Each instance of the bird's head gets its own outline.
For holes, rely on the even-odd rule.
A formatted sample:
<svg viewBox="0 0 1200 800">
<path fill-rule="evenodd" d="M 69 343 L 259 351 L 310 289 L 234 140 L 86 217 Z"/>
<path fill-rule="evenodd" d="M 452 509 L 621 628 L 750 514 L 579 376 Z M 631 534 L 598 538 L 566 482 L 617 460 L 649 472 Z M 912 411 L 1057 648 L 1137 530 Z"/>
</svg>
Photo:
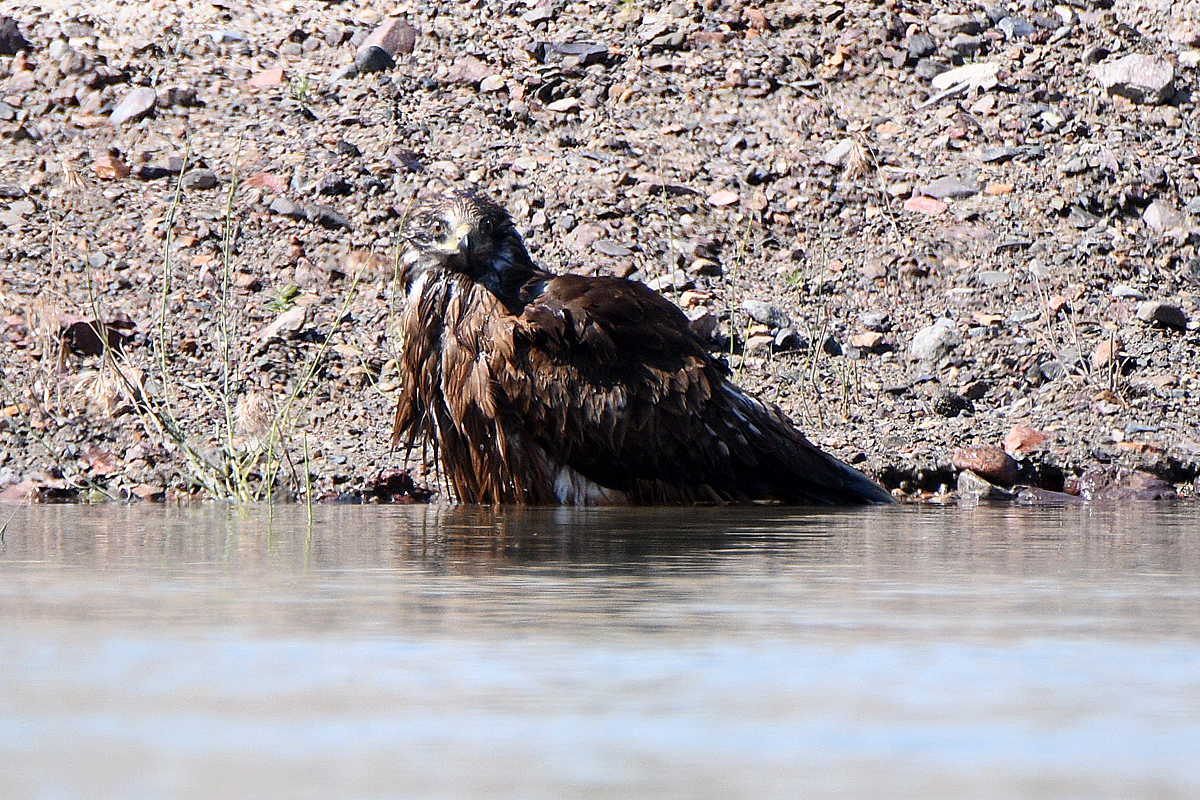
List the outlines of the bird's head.
<svg viewBox="0 0 1200 800">
<path fill-rule="evenodd" d="M 509 214 L 500 205 L 473 191 L 466 190 L 453 193 L 433 202 L 415 208 L 406 230 L 409 248 L 405 256 L 406 262 L 424 269 L 439 269 L 462 274 L 502 297 L 510 296 L 535 269 Z"/>
</svg>

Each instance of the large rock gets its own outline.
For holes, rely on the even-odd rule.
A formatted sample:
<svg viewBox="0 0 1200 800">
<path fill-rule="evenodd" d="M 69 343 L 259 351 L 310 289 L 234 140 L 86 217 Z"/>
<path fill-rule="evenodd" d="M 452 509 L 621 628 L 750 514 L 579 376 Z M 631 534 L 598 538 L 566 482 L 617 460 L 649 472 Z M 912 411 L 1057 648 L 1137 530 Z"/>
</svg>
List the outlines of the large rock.
<svg viewBox="0 0 1200 800">
<path fill-rule="evenodd" d="M 908 349 L 908 360 L 926 363 L 932 363 L 936 362 L 949 353 L 961 343 L 961 337 L 956 328 L 954 322 L 946 318 L 941 318 L 931 325 L 920 330 L 913 336 Z"/>
<path fill-rule="evenodd" d="M 1150 55 L 1135 54 L 1098 66 L 1095 71 L 1096 78 L 1110 95 L 1120 95 L 1135 103 L 1150 104 L 1159 104 L 1169 101 L 1174 95 L 1174 66 L 1170 61 Z"/>
</svg>

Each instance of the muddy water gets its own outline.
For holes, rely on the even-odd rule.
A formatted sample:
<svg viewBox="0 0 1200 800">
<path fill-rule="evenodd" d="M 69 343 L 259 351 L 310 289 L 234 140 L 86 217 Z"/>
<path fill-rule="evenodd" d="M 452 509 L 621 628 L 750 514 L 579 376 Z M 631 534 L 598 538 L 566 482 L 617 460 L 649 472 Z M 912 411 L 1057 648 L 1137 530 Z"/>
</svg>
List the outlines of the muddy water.
<svg viewBox="0 0 1200 800">
<path fill-rule="evenodd" d="M 890 797 L 905 798 L 1192 798 L 1200 796 L 1200 514 L 1194 506 L 1120 508 L 891 509 L 828 513 L 753 509 L 557 510 L 344 507 L 288 508 L 37 507 L 16 510 L 0 545 L 0 798 L 662 798 Z"/>
</svg>

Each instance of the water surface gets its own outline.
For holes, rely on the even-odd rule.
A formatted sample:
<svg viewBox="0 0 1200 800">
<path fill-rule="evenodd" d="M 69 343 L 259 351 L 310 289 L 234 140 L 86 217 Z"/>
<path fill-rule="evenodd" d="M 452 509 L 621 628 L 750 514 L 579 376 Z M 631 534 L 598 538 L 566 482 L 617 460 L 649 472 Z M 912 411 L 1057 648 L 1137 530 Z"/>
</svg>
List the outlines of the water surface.
<svg viewBox="0 0 1200 800">
<path fill-rule="evenodd" d="M 1192 798 L 1200 796 L 1200 520 L 1193 506 L 1146 505 L 1122 508 L 905 508 L 839 512 L 768 509 L 487 509 L 435 507 L 318 507 L 309 526 L 304 508 L 33 507 L 16 510 L 0 545 L 0 793 L 4 798 L 538 798 L 603 797 Z"/>
</svg>

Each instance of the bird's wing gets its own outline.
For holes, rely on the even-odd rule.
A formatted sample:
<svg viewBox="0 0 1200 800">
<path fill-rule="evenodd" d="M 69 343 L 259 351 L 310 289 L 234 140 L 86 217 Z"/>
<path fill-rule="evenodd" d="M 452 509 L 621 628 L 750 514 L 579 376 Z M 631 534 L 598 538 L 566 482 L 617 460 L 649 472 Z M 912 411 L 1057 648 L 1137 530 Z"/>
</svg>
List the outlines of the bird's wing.
<svg viewBox="0 0 1200 800">
<path fill-rule="evenodd" d="M 542 280 L 513 325 L 503 358 L 493 367 L 499 411 L 530 434 L 552 458 L 602 486 L 631 491 L 634 498 L 671 501 L 711 499 L 734 500 L 769 499 L 809 503 L 884 501 L 888 498 L 873 482 L 812 445 L 778 409 L 749 397 L 727 380 L 725 367 L 711 356 L 676 305 L 639 283 L 617 279 L 563 275 Z"/>
</svg>

